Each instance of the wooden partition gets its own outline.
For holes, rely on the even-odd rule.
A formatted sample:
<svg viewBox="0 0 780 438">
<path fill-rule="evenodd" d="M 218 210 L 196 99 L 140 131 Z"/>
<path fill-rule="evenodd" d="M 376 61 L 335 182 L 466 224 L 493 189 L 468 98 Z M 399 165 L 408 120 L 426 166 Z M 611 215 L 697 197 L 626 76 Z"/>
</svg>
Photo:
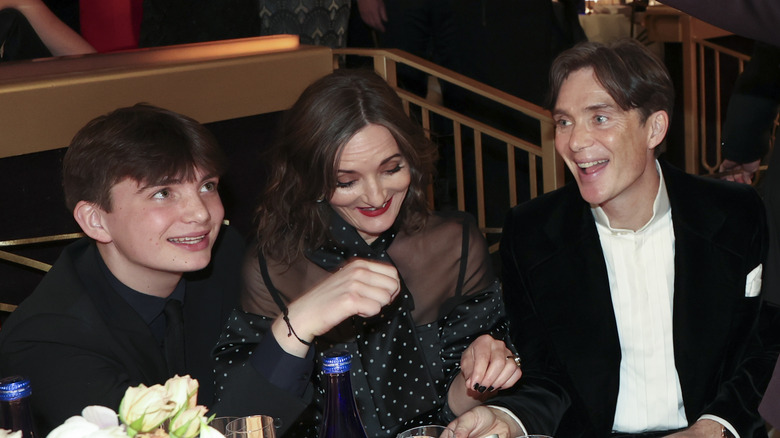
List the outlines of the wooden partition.
<svg viewBox="0 0 780 438">
<path fill-rule="evenodd" d="M 185 114 L 203 123 L 225 120 L 283 110 L 289 107 L 305 87 L 318 78 L 332 71 L 331 49 L 321 47 L 299 46 L 296 36 L 272 36 L 138 50 L 133 51 L 21 62 L 0 67 L 0 158 L 45 150 L 66 145 L 78 129 L 91 119 L 119 107 L 145 102 Z"/>
</svg>

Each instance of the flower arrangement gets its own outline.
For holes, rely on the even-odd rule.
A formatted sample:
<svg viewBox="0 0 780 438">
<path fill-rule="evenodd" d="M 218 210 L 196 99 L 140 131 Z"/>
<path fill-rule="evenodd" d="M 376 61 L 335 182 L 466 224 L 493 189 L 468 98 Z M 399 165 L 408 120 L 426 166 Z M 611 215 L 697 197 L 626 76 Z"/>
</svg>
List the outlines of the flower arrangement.
<svg viewBox="0 0 780 438">
<path fill-rule="evenodd" d="M 225 438 L 222 434 L 207 424 L 213 417 L 206 418 L 207 408 L 197 405 L 198 381 L 188 376 L 177 376 L 171 378 L 163 385 L 158 384 L 150 387 L 143 385 L 128 388 L 120 404 L 118 414 L 105 406 L 88 406 L 82 412 L 82 416 L 73 416 L 49 433 L 48 438 L 196 438 Z"/>
</svg>

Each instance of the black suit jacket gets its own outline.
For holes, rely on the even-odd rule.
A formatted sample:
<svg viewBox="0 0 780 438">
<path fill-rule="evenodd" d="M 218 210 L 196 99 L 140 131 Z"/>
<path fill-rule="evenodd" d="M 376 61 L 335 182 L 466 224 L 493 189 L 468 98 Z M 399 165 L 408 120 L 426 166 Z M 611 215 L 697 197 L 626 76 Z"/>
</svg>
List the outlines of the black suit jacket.
<svg viewBox="0 0 780 438">
<path fill-rule="evenodd" d="M 531 432 L 568 437 L 605 437 L 611 432 L 617 399 L 621 353 L 605 262 L 590 205 L 583 201 L 576 184 L 572 184 L 514 208 L 508 215 L 501 244 L 505 300 L 513 331 L 513 338 L 523 360 L 524 373 L 515 395 L 495 401 L 513 409 Z M 762 350 L 755 328 L 761 299 L 745 297 L 746 275 L 765 259 L 765 220 L 761 200 L 750 187 L 690 176 L 664 165 L 663 172 L 671 206 L 675 240 L 675 266 L 673 322 L 675 359 L 688 421 L 693 424 L 702 414 L 713 414 L 728 420 L 743 437 L 766 436 L 756 409 L 772 368 L 774 353 Z"/>
<path fill-rule="evenodd" d="M 86 405 L 98 404 L 117 410 L 126 389 L 142 383 L 148 385 L 163 383 L 170 377 L 164 357 L 154 336 L 138 314 L 111 287 L 98 264 L 99 256 L 96 246 L 90 239 L 84 238 L 69 245 L 33 293 L 9 318 L 0 331 L 0 376 L 19 374 L 30 377 L 33 391 L 32 406 L 39 433 L 43 436 L 70 416 L 79 414 Z M 212 263 L 204 270 L 187 275 L 187 286 L 184 306 L 186 362 L 188 372 L 200 382 L 199 403 L 210 407 L 215 391 L 211 350 L 217 341 L 229 313 L 237 306 L 241 264 L 244 248 L 243 238 L 229 227 L 223 227 L 215 247 Z"/>
</svg>

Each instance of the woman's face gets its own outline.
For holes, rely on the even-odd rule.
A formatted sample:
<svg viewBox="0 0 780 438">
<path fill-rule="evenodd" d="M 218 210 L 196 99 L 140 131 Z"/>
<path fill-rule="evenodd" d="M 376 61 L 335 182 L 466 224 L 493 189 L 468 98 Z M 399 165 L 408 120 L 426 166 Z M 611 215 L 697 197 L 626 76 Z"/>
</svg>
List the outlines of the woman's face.
<svg viewBox="0 0 780 438">
<path fill-rule="evenodd" d="M 392 226 L 399 213 L 410 184 L 410 172 L 407 163 L 390 131 L 381 125 L 369 124 L 354 135 L 343 148 L 337 167 L 337 186 L 329 202 L 333 208 L 340 216 L 354 227 L 367 243 L 371 243 L 382 233 Z"/>
</svg>

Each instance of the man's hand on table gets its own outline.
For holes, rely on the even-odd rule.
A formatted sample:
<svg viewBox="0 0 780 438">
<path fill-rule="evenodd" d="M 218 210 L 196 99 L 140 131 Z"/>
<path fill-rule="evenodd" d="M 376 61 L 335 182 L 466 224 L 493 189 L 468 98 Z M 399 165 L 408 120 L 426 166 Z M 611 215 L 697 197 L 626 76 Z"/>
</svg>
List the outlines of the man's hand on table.
<svg viewBox="0 0 780 438">
<path fill-rule="evenodd" d="M 706 419 L 699 420 L 690 427 L 682 431 L 669 435 L 668 438 L 721 438 L 722 434 L 723 426 L 714 420 Z"/>
<path fill-rule="evenodd" d="M 503 411 L 486 406 L 478 406 L 461 415 L 447 426 L 454 430 L 456 438 L 481 438 L 492 434 L 496 434 L 501 438 L 513 438 L 524 434 L 519 425 L 513 418 Z"/>
</svg>

